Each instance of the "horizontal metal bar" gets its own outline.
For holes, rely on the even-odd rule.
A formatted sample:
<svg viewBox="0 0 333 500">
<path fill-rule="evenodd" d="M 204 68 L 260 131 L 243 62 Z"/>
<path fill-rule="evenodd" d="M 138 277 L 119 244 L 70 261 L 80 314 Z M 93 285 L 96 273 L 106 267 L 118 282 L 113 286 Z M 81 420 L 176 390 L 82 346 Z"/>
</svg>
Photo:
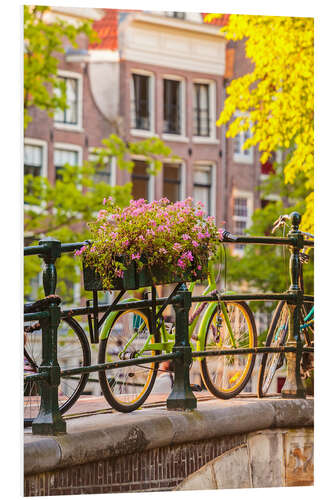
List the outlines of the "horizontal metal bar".
<svg viewBox="0 0 333 500">
<path fill-rule="evenodd" d="M 246 301 L 269 301 L 292 300 L 296 300 L 296 294 L 292 293 L 284 293 L 282 294 L 243 294 L 221 295 L 221 300 L 225 302 Z M 138 309 L 146 309 L 154 304 L 152 300 L 139 300 L 135 302 L 129 302 L 115 305 L 112 309 L 114 311 L 118 311 Z M 86 315 L 94 311 L 93 307 L 81 307 L 77 308 L 66 309 L 61 312 L 61 317 L 64 318 L 70 316 L 75 316 Z M 218 302 L 217 296 L 192 296 L 192 302 Z M 156 299 L 156 305 L 163 305 L 168 297 Z M 111 306 L 107 305 L 97 307 L 99 312 L 104 312 Z M 175 304 L 180 300 L 176 297 L 170 299 L 170 303 Z"/>
<path fill-rule="evenodd" d="M 303 351 L 306 352 L 314 352 L 314 347 L 303 347 Z"/>
<path fill-rule="evenodd" d="M 44 372 L 40 372 L 40 373 L 29 375 L 24 376 L 24 382 L 27 381 L 31 381 L 46 380 L 48 377 L 48 373 Z"/>
<path fill-rule="evenodd" d="M 246 236 L 237 236 L 233 235 L 236 239 L 228 241 L 227 240 L 222 243 L 240 244 L 238 243 L 247 244 L 251 244 L 249 243 L 255 244 L 282 245 L 297 246 L 297 238 L 279 237 L 272 237 L 268 236 L 266 237 Z"/>
<path fill-rule="evenodd" d="M 303 301 L 306 302 L 314 303 L 314 296 L 312 295 L 304 295 L 303 297 Z"/>
<path fill-rule="evenodd" d="M 292 293 L 284 293 L 280 294 L 276 293 L 269 294 L 240 294 L 220 295 L 220 300 L 224 302 L 249 301 L 270 301 L 291 300 L 296 300 L 296 294 Z M 192 296 L 192 302 L 218 302 L 217 298 L 213 296 Z"/>
<path fill-rule="evenodd" d="M 86 241 L 74 243 L 71 243 L 61 244 L 61 253 L 68 253 L 77 250 L 79 250 L 81 247 L 90 243 L 90 241 L 86 240 Z"/>
<path fill-rule="evenodd" d="M 174 352 L 172 353 L 153 356 L 149 356 L 142 358 L 135 358 L 128 360 L 122 360 L 115 362 L 106 363 L 87 366 L 78 368 L 68 369 L 61 371 L 61 376 L 72 375 L 82 373 L 90 373 L 92 372 L 118 368 L 129 366 L 136 366 L 153 362 L 157 362 L 164 361 L 177 358 L 182 356 L 182 352 Z"/>
<path fill-rule="evenodd" d="M 267 352 L 268 353 L 273 352 L 296 352 L 296 347 L 290 346 L 280 346 L 276 347 L 261 347 L 247 348 L 227 349 L 221 350 L 201 351 L 197 351 L 192 353 L 192 357 L 205 357 L 209 356 L 230 355 L 251 354 L 255 354 Z"/>
<path fill-rule="evenodd" d="M 50 317 L 49 316 L 49 311 L 45 310 L 47 311 L 42 311 L 30 313 L 25 313 L 24 316 L 24 321 L 40 320 L 39 319 Z"/>
<path fill-rule="evenodd" d="M 39 255 L 37 254 L 45 253 L 46 247 L 42 245 L 38 245 L 34 246 L 24 247 L 24 256 Z"/>
</svg>

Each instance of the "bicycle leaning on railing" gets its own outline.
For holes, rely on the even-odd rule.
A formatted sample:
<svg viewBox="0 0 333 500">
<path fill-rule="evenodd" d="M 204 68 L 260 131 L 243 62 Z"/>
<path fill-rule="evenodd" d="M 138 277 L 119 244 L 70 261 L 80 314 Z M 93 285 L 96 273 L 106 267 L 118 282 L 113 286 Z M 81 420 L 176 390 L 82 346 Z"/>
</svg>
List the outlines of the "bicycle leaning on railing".
<svg viewBox="0 0 333 500">
<path fill-rule="evenodd" d="M 98 363 L 104 363 L 172 352 L 175 342 L 175 324 L 165 322 L 162 314 L 172 298 L 183 285 L 179 283 L 161 307 L 157 308 L 155 333 L 151 333 L 152 317 L 151 308 L 136 309 L 137 298 L 129 298 L 121 302 L 122 291 L 100 319 L 88 313 L 88 321 L 91 340 L 95 343 L 99 342 Z M 192 351 L 197 347 L 198 351 L 222 349 L 253 348 L 257 345 L 257 333 L 253 314 L 245 302 L 224 302 L 220 291 L 218 291 L 214 263 L 211 259 L 208 266 L 208 285 L 203 292 L 203 296 L 216 297 L 216 302 L 211 303 L 205 302 L 196 305 L 189 319 L 189 340 Z M 140 364 L 116 368 L 99 372 L 99 380 L 103 394 L 110 405 L 119 411 L 126 412 L 132 411 L 141 406 L 148 397 L 153 388 L 158 370 L 158 363 L 153 362 L 147 366 Z M 225 399 L 233 397 L 240 393 L 247 383 L 251 375 L 255 361 L 255 353 L 203 358 L 199 360 L 201 376 L 206 387 L 216 397 Z M 88 341 L 83 329 L 73 317 L 67 316 L 62 319 L 58 331 L 58 358 L 61 370 L 74 366 L 90 366 L 91 354 Z M 25 374 L 38 373 L 42 360 L 41 326 L 37 324 L 25 326 L 25 345 L 24 350 Z M 62 375 L 59 390 L 59 409 L 62 414 L 74 405 L 89 380 L 89 373 L 80 376 Z M 25 383 L 25 416 L 30 419 L 39 406 L 38 382 L 30 382 L 28 378 Z M 49 302 L 47 298 L 25 306 L 25 313 L 39 310 Z M 131 309 L 123 310 L 111 310 L 117 304 L 131 304 Z M 225 230 L 224 239 L 231 241 L 234 237 Z M 195 283 L 190 283 L 188 290 L 193 291 Z M 94 307 L 99 309 L 96 295 Z M 157 294 L 154 286 L 152 294 Z"/>
<path fill-rule="evenodd" d="M 277 347 L 284 346 L 287 342 L 289 330 L 289 309 L 287 301 L 279 301 L 273 315 L 268 331 L 265 344 L 268 347 Z M 270 388 L 275 374 L 284 364 L 285 360 L 285 355 L 282 351 L 281 353 L 263 353 L 258 375 L 257 393 L 259 397 L 263 397 L 268 394 Z M 308 348 L 314 347 L 314 307 L 313 303 L 303 301 L 300 311 L 300 331 L 303 342 Z M 309 258 L 308 252 L 312 247 L 302 249 L 299 254 L 299 288 L 304 294 L 303 269 L 303 265 L 309 262 Z M 313 354 L 304 352 L 302 357 L 301 366 L 302 379 L 306 377 L 313 367 Z M 282 215 L 273 225 L 272 233 L 275 233 L 281 226 L 285 227 L 290 220 L 290 215 Z M 310 233 L 299 231 L 308 241 L 314 241 L 314 236 Z"/>
<path fill-rule="evenodd" d="M 304 241 L 304 235 L 299 231 L 300 215 L 295 212 L 291 216 L 292 227 L 286 237 L 233 236 L 226 232 L 225 242 L 240 244 L 287 245 L 290 250 L 290 287 L 285 293 L 254 293 L 232 294 L 217 292 L 214 272 L 210 269 L 208 286 L 202 296 L 194 296 L 183 283 L 178 283 L 168 297 L 158 298 L 155 286 L 151 286 L 151 297 L 122 299 L 126 290 L 119 291 L 110 305 L 98 305 L 98 291 L 93 289 L 93 299 L 88 301 L 86 307 L 60 308 L 60 298 L 55 295 L 57 279 L 55 261 L 64 253 L 80 249 L 86 242 L 64 244 L 51 238 L 39 241 L 39 245 L 25 248 L 24 255 L 38 255 L 44 260 L 43 277 L 45 300 L 25 306 L 25 399 L 35 405 L 32 426 L 32 433 L 48 435 L 66 432 L 66 423 L 61 414 L 75 402 L 84 389 L 90 374 L 98 371 L 107 399 L 122 411 L 129 411 L 140 406 L 152 389 L 160 362 L 170 360 L 174 362 L 174 384 L 167 400 L 167 408 L 171 410 L 194 409 L 197 403 L 190 384 L 190 367 L 194 359 L 199 359 L 204 382 L 209 390 L 220 397 L 230 397 L 241 391 L 250 377 L 256 353 L 288 353 L 288 372 L 283 397 L 306 397 L 300 376 L 300 360 L 304 351 L 313 351 L 313 347 L 303 346 L 299 325 L 300 311 L 303 301 L 313 301 L 313 297 L 305 296 L 299 285 L 299 265 L 300 251 L 304 246 L 312 248 L 313 242 Z M 287 345 L 256 347 L 256 330 L 252 314 L 245 301 L 287 301 L 289 310 L 289 335 Z M 91 344 L 100 343 L 98 364 L 91 364 L 89 344 L 86 335 L 74 316 L 87 317 Z M 175 326 L 166 324 L 162 315 L 170 304 L 175 309 Z M 192 303 L 197 303 L 190 319 L 190 311 Z M 77 356 L 72 354 L 73 345 L 77 346 Z M 39 326 L 31 325 L 30 321 L 38 321 Z M 34 352 L 39 352 L 39 359 L 33 357 Z"/>
</svg>

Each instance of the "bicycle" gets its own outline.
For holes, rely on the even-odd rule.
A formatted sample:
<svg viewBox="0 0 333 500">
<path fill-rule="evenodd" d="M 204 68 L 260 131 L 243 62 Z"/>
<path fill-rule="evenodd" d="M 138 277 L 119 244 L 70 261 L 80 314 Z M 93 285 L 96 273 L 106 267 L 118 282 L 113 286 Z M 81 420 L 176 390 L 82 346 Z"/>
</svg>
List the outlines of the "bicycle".
<svg viewBox="0 0 333 500">
<path fill-rule="evenodd" d="M 223 302 L 223 295 L 216 290 L 217 286 L 212 259 L 208 266 L 208 285 L 203 292 L 203 296 L 216 295 L 217 302 L 196 304 L 189 321 L 189 339 L 192 350 L 214 350 L 255 347 L 257 343 L 257 333 L 253 313 L 245 302 Z M 171 352 L 175 342 L 175 328 L 173 324 L 167 324 L 160 314 L 155 336 L 151 332 L 151 314 L 149 310 L 132 309 L 127 311 L 111 312 L 105 322 L 101 332 L 98 360 L 101 363 Z M 137 365 L 125 368 L 123 367 L 99 372 L 100 385 L 105 398 L 111 406 L 121 412 L 130 412 L 140 407 L 148 397 L 153 388 L 158 370 L 157 362 L 150 365 Z M 210 356 L 200 360 L 200 371 L 205 387 L 218 398 L 228 399 L 237 395 L 244 389 L 252 373 L 255 361 L 255 354 Z M 225 230 L 224 240 L 236 238 Z M 188 289 L 193 292 L 195 283 L 190 283 Z M 200 322 L 199 318 L 204 309 L 206 309 Z M 127 299 L 133 302 L 134 308 L 136 299 Z M 171 295 L 181 286 L 177 286 Z"/>
<path fill-rule="evenodd" d="M 99 343 L 98 363 L 120 360 L 171 352 L 175 341 L 175 328 L 173 324 L 166 324 L 161 313 L 157 321 L 155 338 L 152 334 L 152 311 L 148 308 L 137 310 L 134 303 L 139 299 L 131 297 L 121 301 L 123 290 L 117 297 L 113 304 L 133 303 L 133 309 L 121 311 L 112 311 L 112 305 L 108 308 L 100 320 L 88 313 L 88 321 L 91 343 Z M 202 295 L 216 294 L 217 302 L 197 304 L 190 320 L 189 335 L 192 349 L 205 350 L 246 347 L 255 347 L 257 342 L 256 326 L 252 312 L 245 302 L 223 302 L 223 296 L 216 290 L 217 286 L 213 260 L 209 261 L 208 284 Z M 149 365 L 137 365 L 125 368 L 115 368 L 111 371 L 99 371 L 99 380 L 104 397 L 111 406 L 122 412 L 130 412 L 140 407 L 148 397 L 153 387 L 158 371 L 158 363 L 153 362 Z M 251 375 L 255 361 L 255 354 L 246 354 L 208 357 L 200 360 L 200 370 L 206 388 L 217 397 L 227 399 L 233 397 L 243 390 Z M 78 322 L 63 311 L 62 318 L 58 331 L 58 360 L 61 370 L 79 366 L 89 366 L 91 362 L 91 351 L 86 334 Z M 25 326 L 25 375 L 37 373 L 42 361 L 41 327 L 38 323 L 34 325 Z M 64 413 L 72 407 L 84 390 L 89 378 L 88 374 L 71 377 L 61 375 L 61 383 L 59 387 L 59 412 Z M 37 382 L 26 381 L 24 389 L 25 393 L 25 419 L 28 423 L 36 416 L 40 402 Z M 26 304 L 24 312 L 40 311 L 50 302 L 47 297 L 32 304 Z M 169 300 L 183 284 L 179 283 L 157 312 L 162 313 Z M 225 230 L 224 238 L 235 238 Z M 190 283 L 189 290 L 193 291 L 195 283 Z M 198 317 L 206 309 L 200 322 Z"/>
<path fill-rule="evenodd" d="M 39 385 L 38 382 L 30 381 L 25 377 L 38 372 L 39 367 L 42 363 L 42 333 L 40 323 L 25 322 L 24 329 L 24 415 L 25 425 L 29 425 L 37 415 L 40 405 Z M 73 318 L 68 317 L 63 319 L 60 324 L 58 330 L 58 361 L 61 369 L 82 366 L 87 366 L 91 364 L 91 354 L 88 340 L 84 331 L 77 321 Z M 61 383 L 59 386 L 59 409 L 62 414 L 69 410 L 77 400 L 82 392 L 88 380 L 89 374 L 81 374 L 80 376 L 72 377 L 61 377 Z M 28 303 L 24 305 L 24 313 L 40 312 L 44 310 L 49 304 L 51 300 L 59 304 L 61 300 L 58 296 L 49 296 L 32 303 Z"/>
<path fill-rule="evenodd" d="M 265 345 L 267 347 L 277 347 L 285 345 L 288 337 L 289 315 L 289 309 L 286 301 L 280 301 L 275 310 L 269 327 Z M 275 374 L 277 370 L 283 366 L 285 358 L 284 353 L 264 353 L 261 360 L 258 375 L 257 393 L 260 398 L 265 396 L 268 392 Z M 301 309 L 300 330 L 307 347 L 313 347 L 314 343 L 314 306 L 304 302 Z M 301 364 L 302 378 L 306 377 L 312 369 L 312 357 L 310 353 L 303 353 Z M 303 264 L 309 263 L 309 256 L 304 249 L 300 254 L 300 272 L 299 285 L 302 291 L 304 291 L 303 274 Z M 289 215 L 284 215 L 274 222 L 272 232 L 273 234 L 281 225 L 284 227 L 289 219 Z M 314 239 L 313 235 L 305 232 L 301 232 L 305 237 Z"/>
</svg>

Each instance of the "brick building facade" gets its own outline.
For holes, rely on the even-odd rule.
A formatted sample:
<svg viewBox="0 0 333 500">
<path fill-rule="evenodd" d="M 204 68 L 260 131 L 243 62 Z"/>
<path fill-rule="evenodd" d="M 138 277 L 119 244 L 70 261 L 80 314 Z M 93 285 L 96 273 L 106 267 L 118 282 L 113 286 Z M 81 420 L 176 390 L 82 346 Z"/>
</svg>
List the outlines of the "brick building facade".
<svg viewBox="0 0 333 500">
<path fill-rule="evenodd" d="M 64 163 L 79 164 L 88 159 L 92 148 L 100 146 L 102 139 L 115 132 L 127 141 L 134 141 L 158 135 L 180 160 L 172 163 L 166 162 L 157 176 L 149 176 L 146 172 L 144 158 L 134 157 L 135 166 L 132 174 L 116 169 L 115 163 L 109 166 L 104 178 L 113 185 L 133 181 L 133 197 L 144 197 L 149 200 L 166 196 L 173 201 L 190 196 L 205 203 L 208 212 L 216 217 L 218 226 L 224 220 L 228 229 L 240 234 L 249 226 L 253 209 L 260 207 L 260 192 L 256 189 L 260 181 L 261 169 L 258 151 L 254 148 L 243 152 L 241 147 L 246 138 L 244 132 L 232 140 L 226 138 L 226 127 L 216 127 L 215 123 L 223 106 L 228 82 L 251 70 L 250 62 L 246 59 L 242 42 L 227 42 L 219 28 L 227 19 L 209 24 L 203 23 L 204 14 L 175 12 L 123 12 L 114 10 L 65 8 L 55 7 L 52 14 L 76 22 L 79 17 L 92 19 L 101 40 L 100 44 L 89 45 L 84 35 L 79 38 L 79 48 L 75 50 L 65 47 L 65 54 L 60 56 L 59 77 L 66 81 L 68 107 L 65 112 L 58 111 L 52 119 L 44 111 L 32 110 L 32 121 L 25 132 L 25 171 L 46 175 L 51 181 L 55 180 L 57 171 Z"/>
</svg>

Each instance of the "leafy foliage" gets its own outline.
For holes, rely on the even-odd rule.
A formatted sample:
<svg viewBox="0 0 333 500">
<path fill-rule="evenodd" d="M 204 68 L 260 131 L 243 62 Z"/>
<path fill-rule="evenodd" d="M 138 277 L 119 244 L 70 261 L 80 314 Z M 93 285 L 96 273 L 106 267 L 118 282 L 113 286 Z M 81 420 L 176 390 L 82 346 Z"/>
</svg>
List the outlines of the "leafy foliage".
<svg viewBox="0 0 333 500">
<path fill-rule="evenodd" d="M 294 183 L 299 175 L 304 174 L 305 186 L 309 192 L 306 197 L 306 208 L 302 223 L 302 228 L 313 233 L 314 145 L 314 73 L 313 69 L 314 51 L 314 22 L 312 18 L 279 17 L 238 15 L 230 15 L 228 25 L 220 30 L 225 33 L 227 39 L 236 40 L 246 39 L 246 56 L 255 64 L 252 72 L 233 80 L 227 88 L 228 96 L 218 122 L 220 124 L 230 122 L 227 137 L 233 137 L 242 131 L 251 130 L 251 135 L 244 144 L 244 149 L 257 145 L 261 153 L 261 161 L 265 164 L 272 152 L 282 148 L 290 150 L 291 154 L 284 170 L 286 183 Z M 209 21 L 223 14 L 208 14 L 204 20 Z"/>
<path fill-rule="evenodd" d="M 24 5 L 24 129 L 31 120 L 28 109 L 32 106 L 47 110 L 51 117 L 57 108 L 64 110 L 66 106 L 65 82 L 57 78 L 58 59 L 57 54 L 64 52 L 64 40 L 68 41 L 73 47 L 77 47 L 77 37 L 81 34 L 85 34 L 93 42 L 99 41 L 96 33 L 92 30 L 91 23 L 83 22 L 77 27 L 60 19 L 52 23 L 45 20 L 49 14 L 51 8 L 47 6 L 38 6 Z M 53 91 L 59 89 L 58 93 Z"/>
<path fill-rule="evenodd" d="M 111 134 L 109 138 L 103 140 L 104 147 L 96 148 L 95 153 L 96 157 L 93 162 L 87 162 L 82 166 L 72 166 L 67 164 L 61 169 L 59 177 L 53 185 L 46 177 L 35 177 L 30 174 L 24 177 L 25 214 L 24 221 L 25 234 L 29 234 L 33 240 L 37 241 L 43 237 L 50 235 L 64 242 L 84 241 L 90 234 L 86 222 L 94 220 L 103 199 L 111 196 L 118 207 L 124 207 L 128 205 L 131 198 L 132 186 L 131 182 L 121 186 L 111 186 L 103 182 L 94 182 L 94 174 L 105 167 L 105 163 L 116 157 L 118 167 L 131 171 L 134 163 L 126 158 L 137 150 L 144 155 L 153 172 L 157 171 L 160 167 L 160 157 L 173 159 L 170 149 L 159 138 L 152 138 L 136 143 L 126 143 L 116 135 Z M 76 264 L 72 256 L 64 254 L 57 263 L 58 277 L 58 293 L 63 297 L 64 301 L 72 301 L 73 287 L 68 283 L 77 283 L 80 279 Z M 39 258 L 25 258 L 25 291 L 26 295 L 30 293 L 30 281 L 40 270 L 40 263 Z"/>
<path fill-rule="evenodd" d="M 231 286 L 237 289 L 244 283 L 248 291 L 273 292 L 281 292 L 286 290 L 290 287 L 289 264 L 290 251 L 286 248 L 280 246 L 260 245 L 245 245 L 243 257 L 232 256 L 228 251 L 227 264 L 228 290 Z M 270 235 L 274 222 L 280 215 L 297 211 L 304 214 L 305 206 L 305 200 L 304 173 L 300 176 L 293 185 L 285 184 L 284 180 L 283 165 L 275 164 L 275 173 L 271 174 L 260 189 L 263 196 L 269 193 L 276 192 L 280 194 L 280 200 L 268 203 L 266 207 L 255 211 L 252 218 L 252 224 L 247 233 L 254 236 L 261 235 Z M 310 252 L 311 261 L 303 266 L 305 292 L 309 294 L 313 293 L 314 268 L 313 263 L 313 251 Z M 250 308 L 264 310 L 271 310 L 276 304 L 267 304 L 263 307 L 260 302 L 253 302 Z M 280 229 L 280 236 L 287 235 L 288 229 L 287 227 L 284 234 Z"/>
</svg>

